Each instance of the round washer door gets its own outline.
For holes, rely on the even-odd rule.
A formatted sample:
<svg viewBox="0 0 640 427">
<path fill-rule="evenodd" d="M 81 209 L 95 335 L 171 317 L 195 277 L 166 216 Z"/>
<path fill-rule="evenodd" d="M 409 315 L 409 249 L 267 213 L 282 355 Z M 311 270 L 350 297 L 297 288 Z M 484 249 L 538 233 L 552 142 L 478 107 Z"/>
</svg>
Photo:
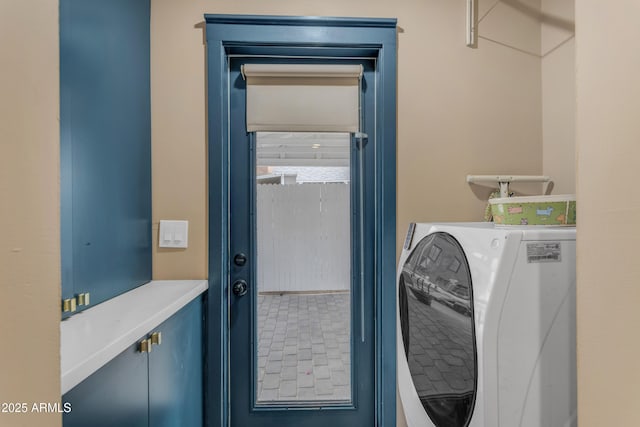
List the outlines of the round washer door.
<svg viewBox="0 0 640 427">
<path fill-rule="evenodd" d="M 473 303 L 473 291 L 468 263 L 462 248 L 453 236 L 441 232 L 428 235 L 419 242 L 401 269 L 398 286 L 398 303 L 401 337 L 411 378 L 421 404 L 432 423 L 437 427 L 466 427 L 471 420 L 477 389 L 477 358 L 475 342 Z"/>
</svg>

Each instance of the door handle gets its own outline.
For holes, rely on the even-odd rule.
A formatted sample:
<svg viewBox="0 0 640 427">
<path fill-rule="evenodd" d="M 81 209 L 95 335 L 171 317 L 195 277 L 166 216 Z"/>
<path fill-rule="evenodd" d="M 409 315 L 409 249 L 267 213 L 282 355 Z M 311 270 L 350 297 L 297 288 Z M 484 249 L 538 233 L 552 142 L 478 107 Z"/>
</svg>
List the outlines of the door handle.
<svg viewBox="0 0 640 427">
<path fill-rule="evenodd" d="M 233 283 L 232 288 L 233 294 L 239 297 L 243 296 L 247 293 L 248 287 L 247 282 L 244 280 L 237 280 Z"/>
<path fill-rule="evenodd" d="M 246 264 L 247 258 L 245 254 L 243 253 L 239 253 L 234 256 L 234 261 L 235 265 L 242 267 L 243 266 Z"/>
</svg>

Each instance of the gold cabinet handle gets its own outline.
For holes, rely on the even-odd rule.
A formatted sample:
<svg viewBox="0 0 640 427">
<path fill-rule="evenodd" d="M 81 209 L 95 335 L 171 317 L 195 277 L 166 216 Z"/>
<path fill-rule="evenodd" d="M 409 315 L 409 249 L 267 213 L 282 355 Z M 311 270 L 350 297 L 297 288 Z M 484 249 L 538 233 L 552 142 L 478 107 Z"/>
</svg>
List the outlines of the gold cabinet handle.
<svg viewBox="0 0 640 427">
<path fill-rule="evenodd" d="M 81 293 L 72 298 L 62 300 L 62 311 L 66 313 L 69 312 L 75 312 L 79 306 L 86 306 L 90 305 L 90 293 Z"/>
<path fill-rule="evenodd" d="M 158 332 L 153 332 L 150 336 L 151 344 L 160 345 L 162 340 L 161 332 L 157 331 Z"/>
<path fill-rule="evenodd" d="M 146 340 L 142 340 L 139 344 L 139 351 L 142 353 L 147 353 L 151 352 L 152 348 L 151 347 L 151 340 L 149 339 L 144 339 Z"/>
<path fill-rule="evenodd" d="M 75 312 L 76 310 L 76 297 L 68 299 L 64 299 L 62 305 L 62 311 L 65 312 Z"/>
<path fill-rule="evenodd" d="M 90 305 L 90 293 L 86 292 L 88 293 L 82 293 L 77 295 L 77 304 L 82 306 L 86 306 Z"/>
</svg>

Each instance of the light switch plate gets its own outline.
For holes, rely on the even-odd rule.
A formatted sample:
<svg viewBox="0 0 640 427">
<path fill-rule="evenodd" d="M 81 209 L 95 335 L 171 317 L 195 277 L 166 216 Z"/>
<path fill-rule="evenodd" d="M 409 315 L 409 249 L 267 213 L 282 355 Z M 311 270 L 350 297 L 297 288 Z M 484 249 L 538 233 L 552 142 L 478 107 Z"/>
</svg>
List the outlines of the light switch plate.
<svg viewBox="0 0 640 427">
<path fill-rule="evenodd" d="M 184 220 L 160 220 L 159 235 L 159 247 L 172 248 L 188 248 L 188 221 Z"/>
</svg>

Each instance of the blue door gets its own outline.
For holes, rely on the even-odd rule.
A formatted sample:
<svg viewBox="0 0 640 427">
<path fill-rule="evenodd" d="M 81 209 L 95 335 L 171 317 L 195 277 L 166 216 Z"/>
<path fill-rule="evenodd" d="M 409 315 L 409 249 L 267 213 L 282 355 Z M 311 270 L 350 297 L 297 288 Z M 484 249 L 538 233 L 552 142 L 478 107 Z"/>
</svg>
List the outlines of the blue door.
<svg viewBox="0 0 640 427">
<path fill-rule="evenodd" d="M 229 280 L 229 354 L 230 419 L 232 426 L 375 426 L 375 325 L 374 321 L 375 163 L 375 147 L 360 135 L 335 132 L 246 132 L 246 85 L 241 72 L 242 64 L 283 60 L 236 56 L 229 61 Z M 375 63 L 369 60 L 342 59 L 339 63 L 362 64 L 364 69 L 360 90 L 362 132 L 375 134 Z M 328 60 L 296 59 L 295 62 L 332 62 Z"/>
</svg>

